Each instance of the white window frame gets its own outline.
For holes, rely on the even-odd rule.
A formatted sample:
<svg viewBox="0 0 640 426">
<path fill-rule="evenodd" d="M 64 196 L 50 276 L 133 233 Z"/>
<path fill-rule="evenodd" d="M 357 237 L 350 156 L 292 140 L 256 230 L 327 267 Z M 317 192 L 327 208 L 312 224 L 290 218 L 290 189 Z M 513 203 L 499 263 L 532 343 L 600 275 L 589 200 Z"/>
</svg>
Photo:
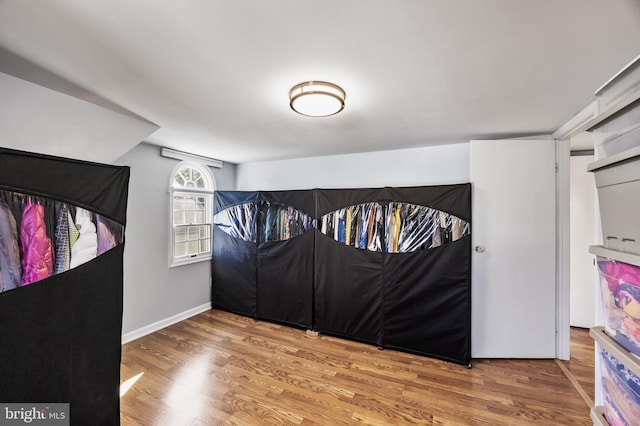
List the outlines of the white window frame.
<svg viewBox="0 0 640 426">
<path fill-rule="evenodd" d="M 213 196 L 216 186 L 215 178 L 207 166 L 194 162 L 186 161 L 182 161 L 175 166 L 170 176 L 169 189 L 170 200 L 169 205 L 169 268 L 210 260 L 212 257 L 213 235 Z M 192 226 L 208 225 L 209 229 L 209 251 L 183 256 L 176 255 L 176 227 L 174 217 L 174 211 L 176 196 L 190 196 L 205 197 L 205 222 L 201 223 L 186 224 L 177 226 Z M 205 180 L 205 189 L 191 188 L 175 185 L 175 178 L 178 172 L 185 168 L 191 168 L 197 170 Z"/>
</svg>

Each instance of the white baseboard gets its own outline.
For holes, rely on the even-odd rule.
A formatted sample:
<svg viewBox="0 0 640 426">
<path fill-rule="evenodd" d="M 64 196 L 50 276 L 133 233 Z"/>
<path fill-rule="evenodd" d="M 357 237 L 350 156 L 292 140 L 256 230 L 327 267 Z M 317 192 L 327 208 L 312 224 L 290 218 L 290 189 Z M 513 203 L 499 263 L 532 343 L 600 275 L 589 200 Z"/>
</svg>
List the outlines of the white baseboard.
<svg viewBox="0 0 640 426">
<path fill-rule="evenodd" d="M 198 306 L 148 325 L 122 335 L 122 344 L 125 344 L 144 336 L 191 317 L 211 309 L 211 304 L 209 301 L 208 303 Z"/>
</svg>

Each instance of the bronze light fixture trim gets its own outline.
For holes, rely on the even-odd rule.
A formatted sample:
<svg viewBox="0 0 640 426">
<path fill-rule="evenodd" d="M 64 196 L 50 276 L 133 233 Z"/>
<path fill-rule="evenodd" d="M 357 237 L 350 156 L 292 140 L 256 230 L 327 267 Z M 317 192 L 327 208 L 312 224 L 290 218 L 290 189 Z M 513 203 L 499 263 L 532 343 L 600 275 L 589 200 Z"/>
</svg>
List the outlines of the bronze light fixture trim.
<svg viewBox="0 0 640 426">
<path fill-rule="evenodd" d="M 338 113 L 344 109 L 346 95 L 344 90 L 338 86 L 332 83 L 324 81 L 308 81 L 295 85 L 290 91 L 289 96 L 291 109 L 299 114 L 312 117 L 324 117 L 334 115 Z"/>
</svg>

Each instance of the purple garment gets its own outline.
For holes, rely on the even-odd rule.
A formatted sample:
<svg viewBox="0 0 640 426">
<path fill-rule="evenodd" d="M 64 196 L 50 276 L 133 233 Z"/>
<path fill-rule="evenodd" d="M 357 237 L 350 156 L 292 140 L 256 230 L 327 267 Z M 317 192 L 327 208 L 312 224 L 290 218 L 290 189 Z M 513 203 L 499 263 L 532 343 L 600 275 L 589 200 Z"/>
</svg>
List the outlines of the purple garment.
<svg viewBox="0 0 640 426">
<path fill-rule="evenodd" d="M 117 245 L 116 239 L 109 227 L 106 223 L 107 219 L 104 218 L 99 215 L 96 215 L 97 229 L 97 254 L 98 256 L 111 249 Z"/>
<path fill-rule="evenodd" d="M 17 226 L 16 221 L 5 201 L 0 198 L 0 292 L 6 291 L 21 286 L 21 282 L 22 270 L 20 260 L 20 255 L 17 232 Z"/>
<path fill-rule="evenodd" d="M 44 218 L 44 206 L 37 204 L 33 204 L 28 201 L 23 213 L 20 234 L 21 247 L 22 251 L 22 264 L 23 270 L 22 285 L 26 285 L 46 278 L 52 275 L 53 271 L 53 252 L 52 243 L 46 232 L 46 226 Z"/>
</svg>

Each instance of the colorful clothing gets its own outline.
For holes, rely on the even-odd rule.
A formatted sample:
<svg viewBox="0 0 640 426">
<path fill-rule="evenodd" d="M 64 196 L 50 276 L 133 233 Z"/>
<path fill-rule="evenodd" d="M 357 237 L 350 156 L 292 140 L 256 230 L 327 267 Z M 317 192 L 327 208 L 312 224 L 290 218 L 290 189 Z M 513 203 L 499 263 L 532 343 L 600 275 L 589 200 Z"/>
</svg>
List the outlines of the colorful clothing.
<svg viewBox="0 0 640 426">
<path fill-rule="evenodd" d="M 22 277 L 22 271 L 17 231 L 17 223 L 7 204 L 4 200 L 0 199 L 0 292 L 10 290 L 20 286 Z"/>
<path fill-rule="evenodd" d="M 63 203 L 56 203 L 56 214 L 57 218 L 55 232 L 55 266 L 54 271 L 57 275 L 70 269 L 71 248 L 69 229 L 69 223 L 68 206 Z"/>
<path fill-rule="evenodd" d="M 22 264 L 23 270 L 22 281 L 22 285 L 26 285 L 46 278 L 52 275 L 53 271 L 53 252 L 52 243 L 46 232 L 46 226 L 44 218 L 44 207 L 39 204 L 35 204 L 28 202 L 23 212 L 20 236 L 22 255 Z"/>
<path fill-rule="evenodd" d="M 77 207 L 75 225 L 80 234 L 77 240 L 71 249 L 71 254 L 70 267 L 74 268 L 91 260 L 97 256 L 97 239 L 96 226 L 91 220 L 89 211 Z"/>
</svg>

